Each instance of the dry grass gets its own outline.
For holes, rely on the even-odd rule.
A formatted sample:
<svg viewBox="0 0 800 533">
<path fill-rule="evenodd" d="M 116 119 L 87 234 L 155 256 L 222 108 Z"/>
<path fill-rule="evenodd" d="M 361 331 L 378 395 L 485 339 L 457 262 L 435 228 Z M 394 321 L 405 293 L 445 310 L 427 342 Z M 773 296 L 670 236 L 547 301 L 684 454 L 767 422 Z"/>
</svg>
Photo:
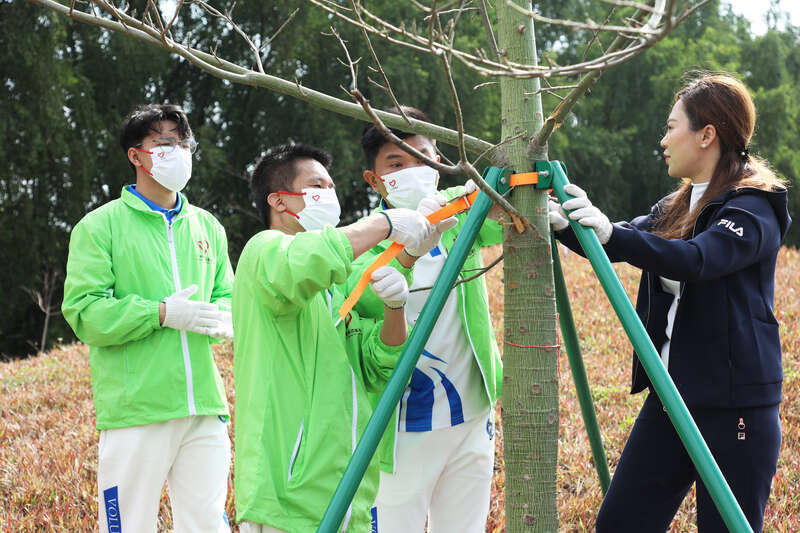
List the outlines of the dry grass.
<svg viewBox="0 0 800 533">
<path fill-rule="evenodd" d="M 97 447 L 86 346 L 69 344 L 27 360 L 0 364 L 0 532 L 34 531 L 87 532 L 95 530 L 96 513 L 95 486 Z M 571 254 L 561 256 L 585 362 L 612 473 L 644 396 L 628 394 L 631 347 L 605 299 L 598 282 L 585 261 Z M 781 252 L 776 279 L 776 310 L 782 329 L 785 376 L 782 412 L 783 445 L 764 527 L 767 532 L 800 532 L 800 496 L 797 488 L 800 477 L 800 417 L 796 406 L 800 403 L 800 365 L 795 357 L 800 349 L 800 333 L 796 328 L 800 314 L 799 251 L 786 249 Z M 564 352 L 560 357 L 561 379 L 560 412 L 561 416 L 558 483 L 561 532 L 593 531 L 596 512 L 601 502 L 601 494 Z M 498 431 L 495 479 L 487 532 L 504 532 L 502 431 Z M 498 332 L 502 332 L 502 272 L 497 268 L 488 275 L 491 311 Z M 678 532 L 695 531 L 693 501 L 690 495 L 676 517 L 672 530 Z M 233 403 L 231 346 L 225 344 L 216 351 L 217 360 Z M 639 274 L 632 268 L 618 265 L 617 272 L 632 297 Z M 164 494 L 159 530 L 169 532 L 171 523 Z M 231 494 L 227 505 L 230 516 L 235 515 Z M 486 258 L 496 256 L 499 250 L 486 250 Z"/>
</svg>

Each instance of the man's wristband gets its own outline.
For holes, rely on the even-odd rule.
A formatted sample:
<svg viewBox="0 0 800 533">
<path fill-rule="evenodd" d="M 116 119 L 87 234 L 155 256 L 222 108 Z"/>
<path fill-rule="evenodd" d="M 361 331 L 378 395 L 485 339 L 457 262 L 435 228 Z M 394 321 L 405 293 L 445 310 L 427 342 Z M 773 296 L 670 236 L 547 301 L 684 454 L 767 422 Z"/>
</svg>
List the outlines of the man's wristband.
<svg viewBox="0 0 800 533">
<path fill-rule="evenodd" d="M 391 219 L 387 213 L 383 211 L 379 211 L 379 214 L 381 214 L 385 216 L 389 225 L 389 230 L 385 239 L 389 239 L 390 236 L 393 230 L 393 225 Z"/>
<path fill-rule="evenodd" d="M 416 261 L 421 256 L 416 256 L 412 254 L 404 247 L 402 251 L 409 257 L 413 260 L 415 260 Z"/>
</svg>

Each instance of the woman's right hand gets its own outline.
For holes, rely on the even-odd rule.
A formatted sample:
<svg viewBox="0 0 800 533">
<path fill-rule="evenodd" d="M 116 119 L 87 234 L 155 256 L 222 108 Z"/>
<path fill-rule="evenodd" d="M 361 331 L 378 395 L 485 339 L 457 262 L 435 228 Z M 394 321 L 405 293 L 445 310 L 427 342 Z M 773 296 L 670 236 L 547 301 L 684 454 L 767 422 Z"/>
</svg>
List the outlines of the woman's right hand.
<svg viewBox="0 0 800 533">
<path fill-rule="evenodd" d="M 613 230 L 613 226 L 607 216 L 591 203 L 586 194 L 581 188 L 574 184 L 569 184 L 565 186 L 564 191 L 574 197 L 562 203 L 562 208 L 570 211 L 568 217 L 573 220 L 578 221 L 581 225 L 593 228 L 601 244 L 606 244 L 610 238 Z"/>
</svg>

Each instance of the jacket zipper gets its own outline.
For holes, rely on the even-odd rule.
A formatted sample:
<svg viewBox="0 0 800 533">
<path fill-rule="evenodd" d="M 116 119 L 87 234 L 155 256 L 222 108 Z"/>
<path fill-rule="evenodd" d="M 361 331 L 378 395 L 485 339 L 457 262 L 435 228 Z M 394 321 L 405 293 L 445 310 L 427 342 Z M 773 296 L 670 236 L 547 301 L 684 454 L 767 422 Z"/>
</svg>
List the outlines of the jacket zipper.
<svg viewBox="0 0 800 533">
<path fill-rule="evenodd" d="M 692 238 L 696 237 L 697 229 L 697 225 L 704 212 L 711 206 L 715 206 L 722 205 L 722 202 L 710 202 L 704 206 L 695 221 L 692 232 Z M 646 329 L 649 322 L 650 312 L 650 273 L 648 272 L 646 277 L 647 289 L 647 299 L 648 297 L 646 320 L 644 325 Z M 685 287 L 685 282 L 680 282 L 680 287 L 678 305 L 679 308 Z M 634 382 L 635 381 L 639 371 L 640 363 L 637 361 L 635 368 Z M 676 306 L 676 318 L 677 316 L 678 309 Z"/>
<path fill-rule="evenodd" d="M 193 376 L 187 336 L 185 330 L 179 330 L 182 352 L 184 362 L 187 392 L 187 399 L 189 414 L 191 416 L 196 416 L 196 410 L 193 386 Z M 182 290 L 178 268 L 177 256 L 175 248 L 174 237 L 172 225 L 164 214 L 161 214 L 165 222 L 172 264 L 173 279 L 176 292 Z"/>
<path fill-rule="evenodd" d="M 351 376 L 352 410 L 351 439 L 351 455 L 355 452 L 358 440 L 357 430 L 358 410 L 358 403 L 356 378 L 352 366 L 350 366 Z M 329 313 L 332 319 L 337 319 L 333 327 L 337 327 L 341 321 L 341 317 L 335 317 L 332 305 L 332 294 L 330 290 L 326 290 L 325 292 Z M 341 532 L 346 532 L 352 513 L 352 500 L 344 517 Z M 291 477 L 291 464 L 290 469 L 289 477 Z M 296 448 L 299 446 L 296 443 Z"/>
<path fill-rule="evenodd" d="M 651 274 L 647 271 L 645 274 L 646 291 L 647 299 L 647 311 L 644 326 L 646 330 L 649 323 L 650 313 L 651 308 L 650 287 L 650 278 Z M 634 367 L 634 374 L 633 381 L 636 382 L 641 364 L 637 355 L 636 359 L 636 363 Z"/>
</svg>

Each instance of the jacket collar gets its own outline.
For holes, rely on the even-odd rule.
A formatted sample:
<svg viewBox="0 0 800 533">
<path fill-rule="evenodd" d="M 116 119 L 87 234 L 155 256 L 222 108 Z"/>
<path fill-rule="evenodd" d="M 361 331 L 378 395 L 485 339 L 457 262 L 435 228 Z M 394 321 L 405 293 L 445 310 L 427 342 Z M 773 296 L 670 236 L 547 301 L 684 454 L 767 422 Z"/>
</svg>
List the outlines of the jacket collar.
<svg viewBox="0 0 800 533">
<path fill-rule="evenodd" d="M 135 210 L 161 217 L 161 213 L 152 209 L 140 198 L 128 189 L 127 185 L 122 188 L 120 199 L 129 207 Z M 173 219 L 174 221 L 187 215 L 190 205 L 186 196 L 179 192 L 180 200 L 179 199 L 180 210 Z"/>
</svg>

